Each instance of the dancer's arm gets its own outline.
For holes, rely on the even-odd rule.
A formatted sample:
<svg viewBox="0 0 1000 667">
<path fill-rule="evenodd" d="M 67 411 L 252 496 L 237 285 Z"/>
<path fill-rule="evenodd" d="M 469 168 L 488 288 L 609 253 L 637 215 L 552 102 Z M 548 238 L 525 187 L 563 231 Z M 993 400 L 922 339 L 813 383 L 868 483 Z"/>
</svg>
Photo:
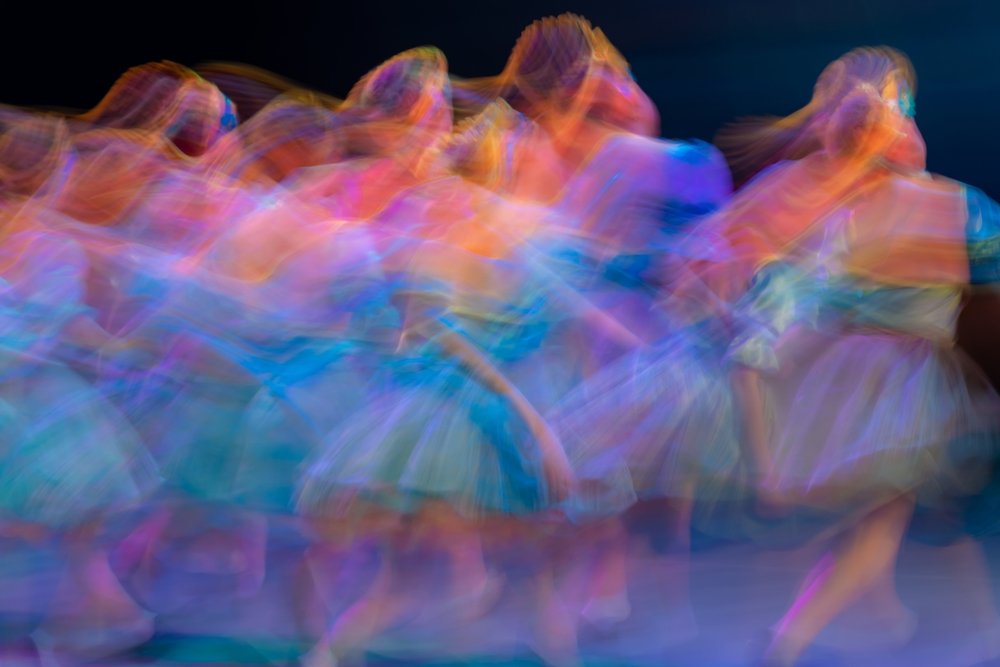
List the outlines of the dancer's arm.
<svg viewBox="0 0 1000 667">
<path fill-rule="evenodd" d="M 735 398 L 743 426 L 742 436 L 739 440 L 742 454 L 748 462 L 749 473 L 756 502 L 756 511 L 764 516 L 781 516 L 787 513 L 789 506 L 788 500 L 778 485 L 771 455 L 767 422 L 766 404 L 761 389 L 759 371 L 748 366 L 737 365 L 733 370 L 731 376 Z"/>
<path fill-rule="evenodd" d="M 592 303 L 577 291 L 562 283 L 553 283 L 553 287 L 557 290 L 558 296 L 570 307 L 573 312 L 582 318 L 584 322 L 607 336 L 624 347 L 629 348 L 641 347 L 646 343 L 617 319 Z"/>
<path fill-rule="evenodd" d="M 780 366 L 775 350 L 779 337 L 802 319 L 811 320 L 810 295 L 803 293 L 799 281 L 806 279 L 794 269 L 776 264 L 759 271 L 741 302 L 734 309 L 737 333 L 727 355 L 731 365 L 731 379 L 735 402 L 742 424 L 741 451 L 747 462 L 760 512 L 768 514 L 781 513 L 786 504 L 776 485 L 776 472 L 773 465 L 768 418 L 768 408 L 762 385 L 762 372 L 773 371 Z"/>
<path fill-rule="evenodd" d="M 572 313 L 581 318 L 584 322 L 626 348 L 642 347 L 646 343 L 617 319 L 593 303 L 577 290 L 570 285 L 554 271 L 543 264 L 541 260 L 529 260 L 531 268 L 544 280 L 546 286 L 556 298 L 563 302 Z"/>
<path fill-rule="evenodd" d="M 744 455 L 749 463 L 751 477 L 758 483 L 766 481 L 771 469 L 771 461 L 765 416 L 765 406 L 760 387 L 759 371 L 751 367 L 739 364 L 731 370 L 731 375 L 735 397 L 743 426 L 743 436 L 740 440 Z"/>
<path fill-rule="evenodd" d="M 465 367 L 488 388 L 507 399 L 531 430 L 540 448 L 547 482 L 551 493 L 556 497 L 563 497 L 571 484 L 572 472 L 561 443 L 548 424 L 526 398 L 492 363 L 473 343 L 460 333 L 446 328 L 432 319 L 424 317 L 412 322 L 413 317 L 403 333 L 411 332 L 434 338 L 446 352 L 462 362 Z"/>
</svg>

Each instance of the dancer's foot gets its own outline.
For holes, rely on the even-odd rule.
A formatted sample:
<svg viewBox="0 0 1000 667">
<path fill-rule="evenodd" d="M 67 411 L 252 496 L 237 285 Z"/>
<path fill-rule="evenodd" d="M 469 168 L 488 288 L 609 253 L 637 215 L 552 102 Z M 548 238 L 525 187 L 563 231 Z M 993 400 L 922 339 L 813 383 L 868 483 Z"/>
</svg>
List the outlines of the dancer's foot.
<svg viewBox="0 0 1000 667">
<path fill-rule="evenodd" d="M 315 646 L 306 654 L 302 657 L 300 662 L 302 667 L 339 667 L 340 663 L 331 648 L 326 643 L 320 643 Z"/>
<path fill-rule="evenodd" d="M 456 613 L 466 620 L 474 620 L 480 618 L 490 612 L 498 602 L 504 589 L 505 577 L 499 573 L 491 571 L 486 573 L 479 581 L 471 583 L 471 585 L 458 587 L 446 605 L 449 612 Z"/>
<path fill-rule="evenodd" d="M 581 617 L 591 624 L 599 628 L 608 628 L 623 622 L 630 616 L 631 608 L 628 596 L 625 591 L 621 591 L 616 594 L 605 596 L 594 596 L 587 601 L 580 613 Z"/>
<path fill-rule="evenodd" d="M 50 652 L 67 653 L 91 659 L 111 656 L 144 643 L 153 636 L 155 627 L 153 614 L 143 611 L 127 619 L 123 618 L 113 619 L 109 615 L 99 619 L 85 621 L 77 618 L 67 618 L 51 621 L 31 635 L 39 649 Z"/>
<path fill-rule="evenodd" d="M 843 621 L 818 637 L 816 643 L 846 650 L 892 650 L 901 648 L 909 643 L 916 634 L 918 623 L 917 614 L 901 603 L 896 608 L 855 620 L 851 615 L 845 615 Z"/>
<path fill-rule="evenodd" d="M 969 667 L 993 663 L 1000 655 L 1000 619 L 996 619 L 985 627 L 978 629 L 964 642 L 964 646 L 958 653 L 956 664 L 962 667 Z"/>
<path fill-rule="evenodd" d="M 559 600 L 553 599 L 540 606 L 534 638 L 534 649 L 543 662 L 551 667 L 578 667 L 581 663 L 578 653 L 576 623 L 572 615 Z"/>
<path fill-rule="evenodd" d="M 839 656 L 828 649 L 818 649 L 813 646 L 797 640 L 787 635 L 782 635 L 773 631 L 762 633 L 760 640 L 755 644 L 756 648 L 753 653 L 754 657 L 750 664 L 757 667 L 840 667 L 843 663 Z"/>
<path fill-rule="evenodd" d="M 80 555 L 71 567 L 71 576 L 64 581 L 51 614 L 39 630 L 43 641 L 59 650 L 95 657 L 106 656 L 143 643 L 154 634 L 154 616 L 135 602 L 124 589 L 110 567 L 106 553 L 98 551 Z"/>
<path fill-rule="evenodd" d="M 793 642 L 790 637 L 785 636 L 772 630 L 762 633 L 755 643 L 753 652 L 754 656 L 753 667 L 793 667 L 798 664 L 798 659 L 804 648 L 797 642 Z"/>
<path fill-rule="evenodd" d="M 699 627 L 693 611 L 688 603 L 683 606 L 668 612 L 660 626 L 659 634 L 664 645 L 676 645 L 690 642 L 697 638 L 699 633 Z"/>
<path fill-rule="evenodd" d="M 381 590 L 372 592 L 352 605 L 338 617 L 317 648 L 326 646 L 326 654 L 321 650 L 315 650 L 310 653 L 317 662 L 317 667 L 324 667 L 330 659 L 334 659 L 333 665 L 339 665 L 347 660 L 352 663 L 357 659 L 363 657 L 365 652 L 378 637 L 399 621 L 401 617 L 415 606 L 413 599 L 408 595 Z"/>
</svg>

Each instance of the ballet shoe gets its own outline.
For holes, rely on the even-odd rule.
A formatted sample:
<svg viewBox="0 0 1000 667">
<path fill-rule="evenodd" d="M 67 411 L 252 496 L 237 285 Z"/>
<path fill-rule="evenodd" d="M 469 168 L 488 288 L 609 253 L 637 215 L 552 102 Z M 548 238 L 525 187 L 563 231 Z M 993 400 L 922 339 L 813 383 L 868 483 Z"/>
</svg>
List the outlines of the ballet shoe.
<svg viewBox="0 0 1000 667">
<path fill-rule="evenodd" d="M 65 653 L 92 659 L 108 657 L 143 644 L 153 637 L 155 629 L 154 615 L 144 610 L 128 622 L 115 623 L 112 627 L 98 628 L 62 628 L 57 630 L 41 627 L 31 634 L 31 638 L 40 651 L 48 654 Z"/>
<path fill-rule="evenodd" d="M 909 644 L 917 633 L 919 622 L 917 614 L 907 607 L 903 607 L 896 619 L 885 625 L 875 622 L 871 625 L 873 632 L 863 632 L 844 630 L 825 633 L 818 638 L 815 643 L 823 646 L 852 651 L 897 650 Z"/>
<path fill-rule="evenodd" d="M 309 652 L 302 656 L 299 662 L 300 667 L 340 667 L 340 662 L 334 654 L 330 647 L 316 645 Z"/>
<path fill-rule="evenodd" d="M 593 597 L 586 603 L 580 612 L 580 616 L 588 623 L 599 629 L 606 629 L 624 622 L 631 614 L 631 606 L 627 595 L 624 591 L 610 596 Z"/>
<path fill-rule="evenodd" d="M 558 603 L 550 603 L 546 607 L 534 629 L 534 635 L 529 646 L 542 662 L 550 667 L 580 667 L 582 662 L 579 656 L 575 624 L 570 613 Z"/>
<path fill-rule="evenodd" d="M 976 667 L 994 664 L 1000 656 L 1000 619 L 997 619 L 986 628 L 974 632 L 970 638 L 965 641 L 964 648 L 960 649 L 955 664 L 961 667 Z"/>
<path fill-rule="evenodd" d="M 583 664 L 575 647 L 571 649 L 567 647 L 555 645 L 545 640 L 536 639 L 531 642 L 530 647 L 532 651 L 542 663 L 548 667 L 582 667 Z"/>
<path fill-rule="evenodd" d="M 916 634 L 919 623 L 919 617 L 915 612 L 907 607 L 904 607 L 899 618 L 889 627 L 886 634 L 888 638 L 890 648 L 900 648 L 910 643 Z"/>
<path fill-rule="evenodd" d="M 691 608 L 687 607 L 675 613 L 669 614 L 667 618 L 660 626 L 660 633 L 661 641 L 667 645 L 679 645 L 694 641 L 699 635 L 699 628 L 698 623 Z"/>
<path fill-rule="evenodd" d="M 44 656 L 37 646 L 29 638 L 11 643 L 5 642 L 0 647 L 0 665 L 7 667 L 59 667 L 57 663 L 48 656 Z"/>
<path fill-rule="evenodd" d="M 842 667 L 844 663 L 837 653 L 810 645 L 797 655 L 791 651 L 780 646 L 777 640 L 776 634 L 773 629 L 761 633 L 751 644 L 749 664 L 753 667 Z"/>
<path fill-rule="evenodd" d="M 503 575 L 495 572 L 490 572 L 470 591 L 454 596 L 446 605 L 448 611 L 460 614 L 464 619 L 471 620 L 481 618 L 494 608 L 501 597 L 506 579 Z"/>
</svg>

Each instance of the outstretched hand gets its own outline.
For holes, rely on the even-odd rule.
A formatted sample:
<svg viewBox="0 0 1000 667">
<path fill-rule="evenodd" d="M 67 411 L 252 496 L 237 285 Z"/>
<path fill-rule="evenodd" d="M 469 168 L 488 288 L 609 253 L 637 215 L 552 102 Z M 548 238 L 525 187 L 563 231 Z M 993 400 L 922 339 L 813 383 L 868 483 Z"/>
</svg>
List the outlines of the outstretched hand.
<svg viewBox="0 0 1000 667">
<path fill-rule="evenodd" d="M 542 453 L 542 464 L 549 495 L 551 500 L 558 501 L 565 499 L 570 493 L 575 484 L 575 477 L 572 467 L 558 438 L 550 426 L 542 421 L 532 427 Z"/>
</svg>

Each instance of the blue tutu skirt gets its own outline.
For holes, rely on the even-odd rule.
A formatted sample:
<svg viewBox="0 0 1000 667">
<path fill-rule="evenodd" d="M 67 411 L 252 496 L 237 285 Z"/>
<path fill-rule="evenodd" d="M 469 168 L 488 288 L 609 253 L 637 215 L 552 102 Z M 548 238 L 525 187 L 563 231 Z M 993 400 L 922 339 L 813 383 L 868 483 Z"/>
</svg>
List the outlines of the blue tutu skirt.
<svg viewBox="0 0 1000 667">
<path fill-rule="evenodd" d="M 69 528 L 104 515 L 133 508 L 156 489 L 160 482 L 157 468 L 136 432 L 122 415 L 95 389 L 66 367 L 54 363 L 27 360 L 18 353 L 0 349 L 0 512 L 14 519 L 45 525 L 58 529 Z"/>
<path fill-rule="evenodd" d="M 392 386 L 331 436 L 304 474 L 298 494 L 298 510 L 305 514 L 343 514 L 358 500 L 367 501 L 406 513 L 416 512 L 428 501 L 448 503 L 455 511 L 472 518 L 496 513 L 523 514 L 539 511 L 550 505 L 537 448 L 527 426 L 506 399 L 473 379 L 455 362 L 440 358 L 397 359 Z"/>
</svg>

